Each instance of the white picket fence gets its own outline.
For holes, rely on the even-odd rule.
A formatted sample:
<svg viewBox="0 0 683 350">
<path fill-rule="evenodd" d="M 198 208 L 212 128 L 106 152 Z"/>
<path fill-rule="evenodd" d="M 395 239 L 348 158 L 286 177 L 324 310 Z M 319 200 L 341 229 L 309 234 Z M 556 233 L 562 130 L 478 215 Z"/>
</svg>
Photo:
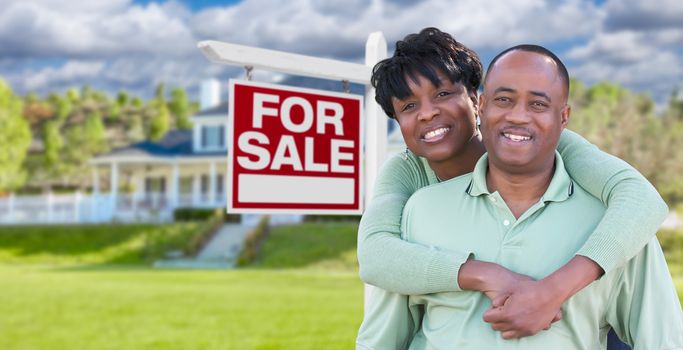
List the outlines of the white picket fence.
<svg viewBox="0 0 683 350">
<path fill-rule="evenodd" d="M 168 195 L 161 193 L 148 193 L 139 195 L 118 194 L 115 198 L 109 194 L 53 194 L 49 193 L 42 195 L 18 196 L 11 194 L 9 196 L 0 198 L 0 224 L 82 223 L 92 223 L 116 221 L 127 222 L 160 222 L 172 220 L 174 207 Z M 192 205 L 197 203 L 197 199 L 186 198 L 182 196 L 178 200 L 177 206 L 219 207 L 225 204 L 217 202 L 211 205 L 203 198 L 199 198 L 202 205 Z M 217 200 L 222 201 L 223 197 Z"/>
</svg>

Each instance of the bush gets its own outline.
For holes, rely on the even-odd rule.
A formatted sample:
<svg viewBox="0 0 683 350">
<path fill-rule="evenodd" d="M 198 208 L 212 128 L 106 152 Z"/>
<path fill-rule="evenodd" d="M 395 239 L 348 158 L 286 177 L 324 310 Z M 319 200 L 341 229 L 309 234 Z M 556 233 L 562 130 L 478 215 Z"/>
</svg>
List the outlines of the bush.
<svg viewBox="0 0 683 350">
<path fill-rule="evenodd" d="M 362 216 L 358 215 L 306 215 L 303 220 L 305 222 L 359 222 Z"/>
<path fill-rule="evenodd" d="M 258 224 L 253 229 L 253 230 L 246 235 L 243 246 L 237 261 L 237 266 L 244 266 L 254 261 L 256 258 L 263 244 L 269 233 L 269 218 L 267 215 L 262 217 Z"/>
<path fill-rule="evenodd" d="M 228 222 L 239 223 L 241 218 L 240 214 L 227 214 L 224 208 L 218 208 L 214 209 L 206 208 L 178 208 L 174 210 L 174 221 L 201 221 L 208 220 L 214 217 L 221 217 L 224 222 Z"/>
<path fill-rule="evenodd" d="M 187 245 L 183 249 L 186 256 L 196 256 L 199 252 L 215 235 L 223 224 L 223 219 L 219 216 L 213 216 L 206 224 L 199 228 L 194 236 L 188 241 Z"/>
</svg>

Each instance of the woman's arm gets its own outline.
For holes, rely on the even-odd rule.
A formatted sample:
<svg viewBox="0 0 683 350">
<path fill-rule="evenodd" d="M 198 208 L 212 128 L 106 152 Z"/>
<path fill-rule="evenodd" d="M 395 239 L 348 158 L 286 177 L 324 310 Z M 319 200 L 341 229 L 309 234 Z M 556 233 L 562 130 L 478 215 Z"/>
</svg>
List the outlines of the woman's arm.
<svg viewBox="0 0 683 350">
<path fill-rule="evenodd" d="M 568 172 L 578 184 L 604 203 L 607 209 L 601 221 L 575 257 L 562 267 L 542 280 L 520 283 L 514 286 L 499 299 L 493 300 L 492 307 L 483 318 L 503 334 L 504 338 L 515 338 L 532 335 L 547 327 L 558 309 L 565 301 L 603 274 L 623 265 L 638 253 L 656 233 L 668 211 L 668 207 L 652 185 L 637 171 L 625 162 L 600 150 L 576 133 L 564 130 L 558 147 Z"/>
<path fill-rule="evenodd" d="M 595 262 L 606 272 L 623 265 L 645 247 L 656 233 L 668 212 L 668 207 L 656 190 L 639 172 L 622 160 L 603 152 L 579 135 L 566 129 L 562 134 L 558 148 L 570 176 L 593 196 L 601 200 L 607 208 L 604 216 L 592 234 L 577 254 L 588 257 Z"/>
<path fill-rule="evenodd" d="M 400 224 L 403 208 L 411 195 L 420 188 L 429 185 L 430 181 L 420 159 L 412 154 L 395 156 L 388 160 L 380 172 L 376 181 L 374 194 L 361 220 L 358 235 L 358 259 L 360 267 L 360 277 L 366 283 L 394 292 L 404 294 L 423 294 L 447 291 L 458 291 L 458 273 L 461 265 L 467 260 L 469 253 L 451 252 L 401 240 Z"/>
</svg>

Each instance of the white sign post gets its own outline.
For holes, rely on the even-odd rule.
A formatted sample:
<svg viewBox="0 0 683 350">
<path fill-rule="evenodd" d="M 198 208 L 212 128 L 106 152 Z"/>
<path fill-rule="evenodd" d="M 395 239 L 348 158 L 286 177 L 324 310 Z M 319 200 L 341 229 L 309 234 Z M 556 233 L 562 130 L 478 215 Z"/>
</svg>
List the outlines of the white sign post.
<svg viewBox="0 0 683 350">
<path fill-rule="evenodd" d="M 370 84 L 371 71 L 374 64 L 387 57 L 387 46 L 385 38 L 381 32 L 375 32 L 370 34 L 366 44 L 365 64 L 359 64 L 335 60 L 295 54 L 214 41 L 203 41 L 198 43 L 198 47 L 209 60 L 217 63 L 241 66 L 249 66 L 254 68 L 312 77 L 353 82 L 366 85 L 364 121 L 365 127 L 365 186 L 364 191 L 366 198 L 362 198 L 366 207 L 372 195 L 378 170 L 385 158 L 387 139 L 386 117 L 381 108 L 374 99 L 374 90 Z M 372 286 L 366 285 L 365 292 L 365 302 L 366 308 L 370 298 Z"/>
<path fill-rule="evenodd" d="M 373 66 L 387 56 L 387 46 L 385 38 L 381 32 L 374 32 L 369 35 L 366 45 L 365 64 L 361 64 L 336 60 L 246 46 L 216 41 L 202 41 L 198 43 L 198 47 L 209 60 L 216 63 L 240 66 L 249 66 L 254 68 L 304 76 L 358 83 L 366 85 L 364 120 L 365 138 L 365 185 L 364 192 L 367 197 L 363 199 L 366 206 L 373 192 L 376 175 L 386 156 L 387 132 L 386 124 L 387 118 L 374 98 L 374 89 L 371 88 L 370 81 Z"/>
</svg>

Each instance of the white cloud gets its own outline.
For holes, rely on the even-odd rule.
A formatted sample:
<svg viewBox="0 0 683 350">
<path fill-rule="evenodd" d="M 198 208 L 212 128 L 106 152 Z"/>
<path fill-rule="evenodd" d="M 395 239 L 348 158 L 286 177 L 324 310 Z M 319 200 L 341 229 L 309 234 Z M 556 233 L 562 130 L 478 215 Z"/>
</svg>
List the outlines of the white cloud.
<svg viewBox="0 0 683 350">
<path fill-rule="evenodd" d="M 428 26 L 434 26 L 451 33 L 459 40 L 477 50 L 497 51 L 518 43 L 534 43 L 561 48 L 580 74 L 588 80 L 602 77 L 645 89 L 649 86 L 661 90 L 664 84 L 675 84 L 676 75 L 647 74 L 645 67 L 652 62 L 659 64 L 679 64 L 683 37 L 682 26 L 667 22 L 671 14 L 683 18 L 681 1 L 674 0 L 652 7 L 651 2 L 632 0 L 625 2 L 608 0 L 603 6 L 588 0 L 549 1 L 535 0 L 428 0 L 416 2 L 405 0 L 352 0 L 342 1 L 292 0 L 276 4 L 265 0 L 245 0 L 232 6 L 212 7 L 194 14 L 180 1 L 152 2 L 146 5 L 135 4 L 130 0 L 87 1 L 63 0 L 0 0 L 0 75 L 5 75 L 20 92 L 27 90 L 49 91 L 67 84 L 82 85 L 85 79 L 114 92 L 120 89 L 151 93 L 156 82 L 163 81 L 168 85 L 194 86 L 203 78 L 214 76 L 226 79 L 230 76 L 244 76 L 241 68 L 209 63 L 197 50 L 196 41 L 214 39 L 253 46 L 361 62 L 364 52 L 365 42 L 370 32 L 382 30 L 392 51 L 395 40 Z M 623 26 L 634 14 L 667 24 L 642 30 Z M 282 77 L 276 72 L 256 71 L 256 80 L 276 81 Z M 624 70 L 643 74 L 640 80 L 628 77 Z M 52 69 L 38 63 L 46 61 Z M 54 61 L 67 63 L 56 67 Z M 672 67 L 669 73 L 681 68 Z"/>
<path fill-rule="evenodd" d="M 386 1 L 375 0 L 365 5 L 340 2 L 346 8 L 340 12 L 328 12 L 332 6 L 316 6 L 312 0 L 293 0 L 274 7 L 266 0 L 244 1 L 233 7 L 208 9 L 196 15 L 191 24 L 199 38 L 208 38 L 310 54 L 322 54 L 361 58 L 365 40 L 371 31 L 382 30 L 390 43 L 424 27 L 435 26 L 451 33 L 459 40 L 474 47 L 489 47 L 498 48 L 522 41 L 545 42 L 555 40 L 562 40 L 589 33 L 597 28 L 601 14 L 590 2 L 577 0 L 566 2 L 557 6 L 538 0 L 493 0 L 485 1 L 471 0 L 455 2 L 442 0 L 425 1 L 412 4 L 409 8 Z"/>
<path fill-rule="evenodd" d="M 608 15 L 605 22 L 606 29 L 611 30 L 634 29 L 639 30 L 643 30 L 667 28 L 681 28 L 683 21 L 683 3 L 679 0 L 660 0 L 654 1 L 632 0 L 609 0 L 605 6 Z"/>
<path fill-rule="evenodd" d="M 651 42 L 644 41 L 646 36 L 642 33 L 630 31 L 622 31 L 614 33 L 599 33 L 585 45 L 575 47 L 567 53 L 567 57 L 579 60 L 599 60 L 616 64 L 626 64 L 633 63 L 647 59 L 657 51 L 657 47 L 653 46 Z"/>
<path fill-rule="evenodd" d="M 674 86 L 680 83 L 683 76 L 683 62 L 681 58 L 670 52 L 663 51 L 654 53 L 645 59 L 620 65 L 616 65 L 604 60 L 588 60 L 576 67 L 570 69 L 572 76 L 590 84 L 600 81 L 616 82 L 628 87 L 634 91 L 650 93 L 654 100 L 661 105 L 668 99 Z"/>
<path fill-rule="evenodd" d="M 58 68 L 49 67 L 25 74 L 21 82 L 23 89 L 30 90 L 35 90 L 47 85 L 61 85 L 89 79 L 96 77 L 102 73 L 105 63 L 100 61 L 81 61 L 73 60 L 67 62 L 62 66 Z"/>
<path fill-rule="evenodd" d="M 83 2 L 55 1 L 14 1 L 7 4 L 0 13 L 0 55 L 20 57 L 55 57 L 74 56 L 86 58 L 107 57 L 114 55 L 146 54 L 157 55 L 161 54 L 177 56 L 186 54 L 191 51 L 194 39 L 183 19 L 183 10 L 173 3 L 161 6 L 154 3 L 144 6 L 132 5 L 125 1 L 119 0 L 108 6 L 96 6 L 102 2 L 87 3 L 81 8 L 77 7 Z"/>
</svg>

